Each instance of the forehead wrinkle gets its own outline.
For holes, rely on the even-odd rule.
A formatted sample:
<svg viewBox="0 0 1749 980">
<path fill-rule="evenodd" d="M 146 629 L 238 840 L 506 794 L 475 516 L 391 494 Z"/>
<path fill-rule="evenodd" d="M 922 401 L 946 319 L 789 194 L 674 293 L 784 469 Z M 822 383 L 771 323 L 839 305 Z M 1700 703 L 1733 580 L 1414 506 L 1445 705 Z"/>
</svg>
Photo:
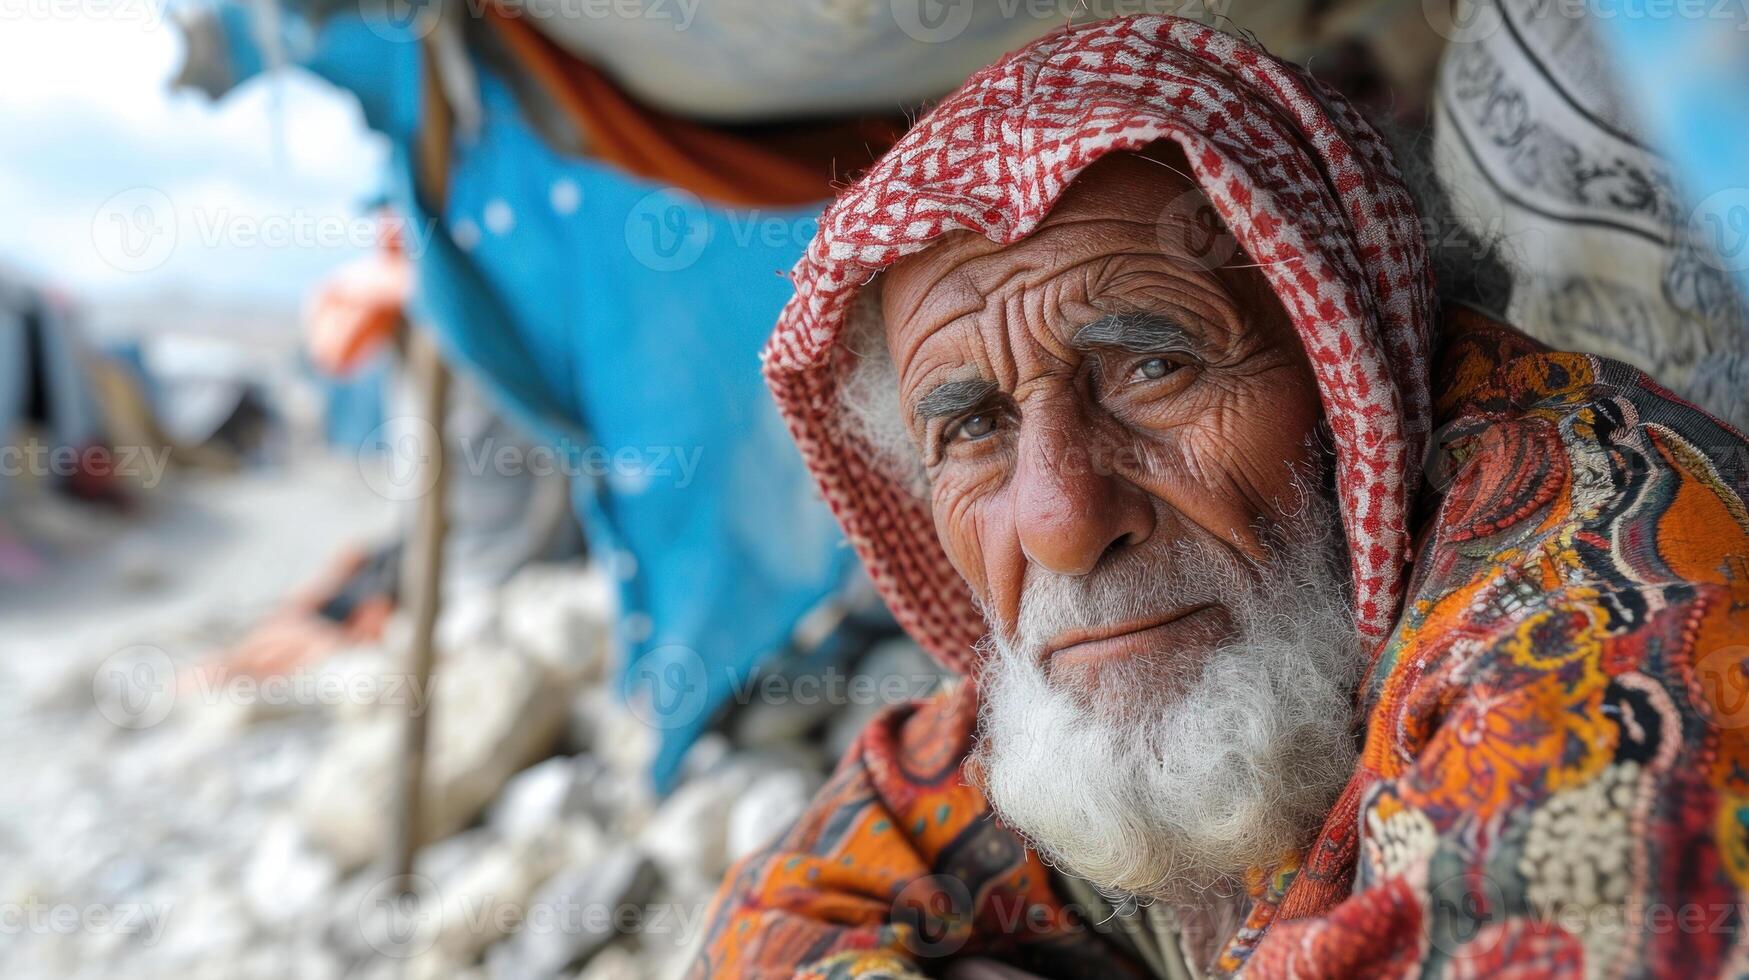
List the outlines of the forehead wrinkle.
<svg viewBox="0 0 1749 980">
<path fill-rule="evenodd" d="M 919 331 L 903 354 L 907 367 L 921 360 L 942 361 L 926 369 L 914 387 L 921 386 L 932 374 L 947 373 L 949 383 L 972 378 L 988 379 L 999 389 L 1005 376 L 1013 373 L 1015 354 L 1008 328 L 1012 308 L 1028 290 L 1023 278 L 1042 271 L 1030 262 L 1009 267 L 1012 257 L 996 252 L 968 256 L 924 291 L 924 306 L 928 297 L 945 290 L 953 305 L 937 324 Z M 980 273 L 983 261 L 999 257 L 1007 260 L 999 278 Z M 928 354 L 926 348 L 944 345 L 946 350 Z"/>
<path fill-rule="evenodd" d="M 1084 263 L 1077 263 L 1040 283 L 1031 293 L 1014 296 L 1014 315 L 1019 318 L 1020 332 L 1029 347 L 1028 365 L 1021 363 L 1015 352 L 1016 388 L 1060 369 L 1072 367 L 1078 360 L 1078 354 L 1070 343 L 1069 315 L 1064 309 L 1072 303 L 1085 303 Z"/>
<path fill-rule="evenodd" d="M 1071 365 L 1088 345 L 1077 343 L 1077 316 L 1064 312 L 1065 294 L 1078 293 L 1073 305 L 1091 304 L 1117 280 L 1136 275 L 1112 268 L 1129 260 L 1160 261 L 1145 240 L 1154 223 L 1134 216 L 1137 201 L 1110 202 L 1095 215 L 1058 207 L 1029 237 L 1004 247 L 972 233 L 957 232 L 907 260 L 913 262 L 930 253 L 948 269 L 907 294 L 902 322 L 911 322 L 927 311 L 934 323 L 903 331 L 904 349 L 895 350 L 906 375 L 918 378 L 909 388 L 917 391 L 934 375 L 948 375 L 947 382 L 974 376 L 1008 378 L 1008 387 L 1020 386 L 1025 376 L 1052 368 L 1048 363 L 1028 366 L 1037 356 L 1022 357 L 1022 345 L 1051 362 Z M 928 349 L 944 343 L 951 348 L 930 356 Z M 937 363 L 919 372 L 919 361 Z M 973 335 L 961 335 L 969 320 Z"/>
<path fill-rule="evenodd" d="M 963 232 L 952 232 L 921 251 L 907 257 L 881 277 L 882 305 L 893 304 L 895 308 L 886 311 L 889 342 L 894 354 L 907 360 L 932 336 L 980 308 L 983 301 L 966 273 L 965 266 L 978 256 L 978 243 L 988 244 L 986 239 Z M 933 301 L 948 310 L 935 323 L 918 330 L 899 329 L 917 322 Z M 950 263 L 946 271 L 913 283 L 914 275 L 934 260 Z M 900 332 L 917 336 L 904 346 L 893 343 Z"/>
</svg>

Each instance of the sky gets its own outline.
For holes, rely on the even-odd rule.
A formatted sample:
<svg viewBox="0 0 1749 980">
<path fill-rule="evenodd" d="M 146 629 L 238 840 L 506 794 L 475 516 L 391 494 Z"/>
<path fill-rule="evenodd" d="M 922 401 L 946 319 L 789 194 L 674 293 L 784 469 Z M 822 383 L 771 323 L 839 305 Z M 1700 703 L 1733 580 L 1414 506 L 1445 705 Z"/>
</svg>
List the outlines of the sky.
<svg viewBox="0 0 1749 980">
<path fill-rule="evenodd" d="M 352 97 L 301 71 L 253 79 L 215 103 L 199 92 L 167 88 L 183 59 L 180 35 L 163 15 L 162 0 L 0 0 L 0 265 L 89 301 L 136 296 L 191 295 L 276 305 L 295 303 L 328 272 L 369 249 L 370 227 L 360 206 L 379 189 L 386 144 L 367 130 Z"/>
</svg>

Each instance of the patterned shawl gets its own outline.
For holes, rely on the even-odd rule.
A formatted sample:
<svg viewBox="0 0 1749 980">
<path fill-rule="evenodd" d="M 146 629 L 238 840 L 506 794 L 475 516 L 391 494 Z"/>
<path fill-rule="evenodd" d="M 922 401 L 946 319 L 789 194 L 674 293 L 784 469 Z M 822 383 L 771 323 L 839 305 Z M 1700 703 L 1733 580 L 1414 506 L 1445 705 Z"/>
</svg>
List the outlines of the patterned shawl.
<svg viewBox="0 0 1749 980">
<path fill-rule="evenodd" d="M 1749 442 L 1628 366 L 1596 356 L 1554 352 L 1466 310 L 1446 317 L 1436 366 L 1425 373 L 1427 283 L 1412 214 L 1375 136 L 1299 73 L 1231 39 L 1180 21 L 1141 18 L 1055 36 L 972 79 L 828 216 L 770 352 L 768 370 L 815 475 L 909 628 L 954 662 L 978 624 L 920 506 L 866 463 L 833 414 L 842 356 L 832 351 L 849 295 L 877 270 L 946 228 L 971 227 L 1001 242 L 1025 235 L 1072 175 L 1102 151 L 1164 136 L 1183 144 L 1205 191 L 1280 294 L 1311 354 L 1338 439 L 1342 493 L 1366 626 L 1388 636 L 1359 695 L 1366 737 L 1351 779 L 1309 848 L 1251 876 L 1247 919 L 1213 963 L 1214 973 L 1266 977 L 1749 976 Z M 794 827 L 731 873 L 713 907 L 692 976 L 867 980 L 939 975 L 950 961 L 987 956 L 1050 978 L 1173 976 L 1113 933 L 1124 917 L 1087 913 L 968 783 L 961 768 L 976 739 L 977 685 L 960 683 L 924 705 L 896 707 L 868 728 Z M 1416 482 L 1413 575 L 1401 581 L 1408 494 Z M 1430 432 L 1425 482 L 1410 468 Z"/>
</svg>

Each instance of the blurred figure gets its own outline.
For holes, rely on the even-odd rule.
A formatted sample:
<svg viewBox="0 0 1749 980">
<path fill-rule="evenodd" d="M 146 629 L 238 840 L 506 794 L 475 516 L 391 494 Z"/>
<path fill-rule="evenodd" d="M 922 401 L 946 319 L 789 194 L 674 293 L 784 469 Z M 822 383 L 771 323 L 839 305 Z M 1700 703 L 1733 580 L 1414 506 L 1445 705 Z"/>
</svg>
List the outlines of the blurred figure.
<svg viewBox="0 0 1749 980">
<path fill-rule="evenodd" d="M 449 460 L 443 592 L 459 596 L 496 588 L 529 563 L 579 558 L 585 551 L 570 505 L 570 483 L 565 474 L 469 464 L 505 452 L 524 460 L 533 445 L 490 404 L 464 373 L 452 381 L 445 432 Z M 375 368 L 386 368 L 389 384 L 365 386 L 378 402 L 373 417 L 387 416 L 365 440 L 338 447 L 359 456 L 362 465 L 404 466 L 412 461 L 392 458 L 412 435 L 414 397 L 398 369 L 413 279 L 400 220 L 387 210 L 379 212 L 379 248 L 339 270 L 310 296 L 303 319 L 308 356 L 316 369 L 338 383 Z M 398 603 L 405 539 L 414 518 L 411 499 L 403 508 L 400 534 L 392 541 L 365 549 L 347 548 L 320 576 L 213 665 L 215 674 L 281 675 L 312 664 L 343 646 L 377 640 Z"/>
</svg>

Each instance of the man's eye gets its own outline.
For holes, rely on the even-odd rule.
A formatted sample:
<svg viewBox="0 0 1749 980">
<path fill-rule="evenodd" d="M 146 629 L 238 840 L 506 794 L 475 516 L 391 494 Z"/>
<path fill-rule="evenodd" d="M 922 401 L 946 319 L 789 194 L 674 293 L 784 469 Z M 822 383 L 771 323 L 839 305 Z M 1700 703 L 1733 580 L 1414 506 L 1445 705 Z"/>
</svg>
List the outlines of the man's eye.
<svg viewBox="0 0 1749 980">
<path fill-rule="evenodd" d="M 972 440 L 983 438 L 995 430 L 997 421 L 996 416 L 992 413 L 979 413 L 967 417 L 955 425 L 948 434 L 949 440 L 961 437 Z"/>
<path fill-rule="evenodd" d="M 1144 361 L 1136 365 L 1132 375 L 1132 380 L 1157 380 L 1163 378 L 1174 370 L 1171 362 L 1164 358 L 1155 357 Z"/>
</svg>

